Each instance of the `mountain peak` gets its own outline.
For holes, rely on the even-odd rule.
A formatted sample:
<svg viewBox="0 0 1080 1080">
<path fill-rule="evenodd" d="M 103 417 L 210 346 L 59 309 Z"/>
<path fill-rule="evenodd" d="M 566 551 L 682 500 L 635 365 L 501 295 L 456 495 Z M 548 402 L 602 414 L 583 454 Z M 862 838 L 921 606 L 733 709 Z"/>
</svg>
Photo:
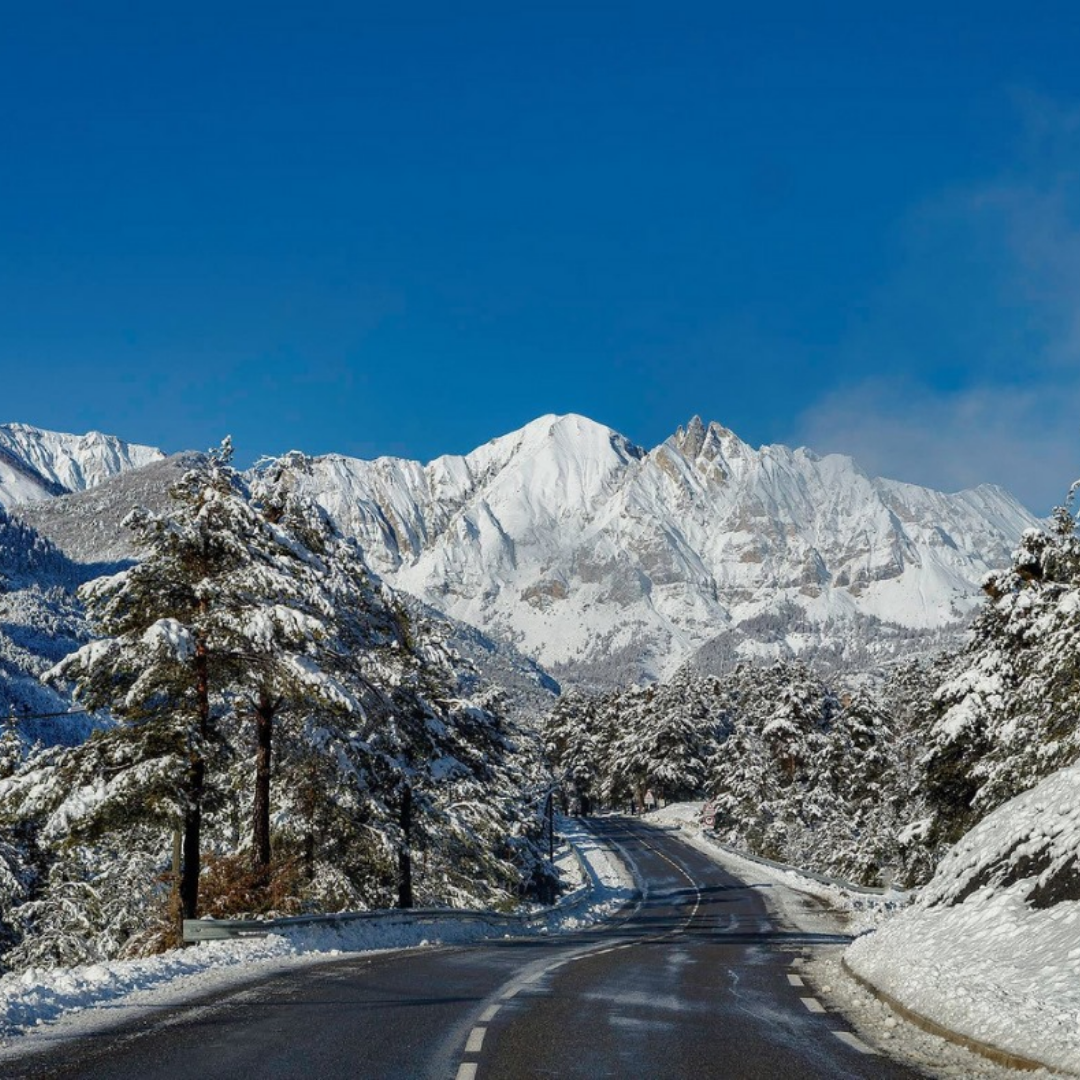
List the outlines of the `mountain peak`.
<svg viewBox="0 0 1080 1080">
<path fill-rule="evenodd" d="M 703 457 L 712 463 L 718 456 L 730 457 L 738 454 L 745 445 L 734 432 L 715 421 L 711 421 L 707 427 L 699 415 L 694 415 L 685 427 L 680 426 L 672 438 L 674 445 L 688 462 L 694 462 Z"/>
<path fill-rule="evenodd" d="M 680 425 L 674 437 L 676 445 L 682 454 L 690 460 L 694 460 L 700 453 L 704 446 L 706 435 L 706 428 L 700 416 L 695 414 L 684 428 Z"/>
<path fill-rule="evenodd" d="M 315 477 L 316 493 L 346 531 L 356 534 L 373 566 L 391 582 L 456 617 L 509 639 L 570 678 L 616 679 L 668 671 L 715 638 L 735 656 L 780 655 L 817 646 L 876 655 L 889 647 L 864 640 L 879 620 L 909 633 L 952 633 L 978 598 L 984 571 L 1003 564 L 1030 518 L 1014 501 L 981 493 L 954 497 L 872 481 L 848 459 L 777 446 L 754 450 L 723 425 L 694 416 L 648 455 L 611 428 L 578 414 L 547 414 L 465 456 L 394 471 L 357 466 L 346 491 L 335 476 Z"/>
</svg>

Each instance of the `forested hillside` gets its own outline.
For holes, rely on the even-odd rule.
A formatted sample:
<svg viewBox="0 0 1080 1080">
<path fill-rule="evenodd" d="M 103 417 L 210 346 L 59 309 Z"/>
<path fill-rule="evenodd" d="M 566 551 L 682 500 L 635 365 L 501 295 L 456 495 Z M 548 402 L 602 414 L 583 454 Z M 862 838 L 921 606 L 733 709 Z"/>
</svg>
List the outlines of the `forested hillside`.
<svg viewBox="0 0 1080 1080">
<path fill-rule="evenodd" d="M 509 728 L 496 691 L 484 690 L 429 623 L 409 620 L 399 600 L 370 575 L 354 542 L 338 534 L 322 511 L 295 494 L 306 460 L 299 455 L 268 464 L 249 482 L 231 467 L 226 445 L 182 476 L 163 515 L 135 509 L 126 521 L 141 557 L 125 571 L 89 582 L 79 591 L 96 635 L 53 666 L 44 679 L 58 688 L 71 687 L 80 706 L 109 719 L 82 744 L 33 748 L 9 729 L 0 766 L 0 811 L 5 827 L 0 853 L 0 920 L 6 940 L 5 964 L 71 963 L 142 951 L 175 941 L 179 917 L 423 904 L 506 904 L 542 883 L 546 871 L 534 839 L 537 760 L 530 741 Z M 39 559 L 57 558 L 46 544 Z"/>
</svg>

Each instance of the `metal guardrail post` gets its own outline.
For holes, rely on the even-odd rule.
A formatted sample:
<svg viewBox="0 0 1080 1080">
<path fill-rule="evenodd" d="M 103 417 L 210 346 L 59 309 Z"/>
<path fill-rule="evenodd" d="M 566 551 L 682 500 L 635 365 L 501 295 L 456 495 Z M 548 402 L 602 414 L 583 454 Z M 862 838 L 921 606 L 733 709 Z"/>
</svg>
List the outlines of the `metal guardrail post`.
<svg viewBox="0 0 1080 1080">
<path fill-rule="evenodd" d="M 185 919 L 183 923 L 183 941 L 188 942 L 195 942 L 217 940 L 225 940 L 249 937 L 264 937 L 274 928 L 273 921 L 245 920 Z"/>
</svg>

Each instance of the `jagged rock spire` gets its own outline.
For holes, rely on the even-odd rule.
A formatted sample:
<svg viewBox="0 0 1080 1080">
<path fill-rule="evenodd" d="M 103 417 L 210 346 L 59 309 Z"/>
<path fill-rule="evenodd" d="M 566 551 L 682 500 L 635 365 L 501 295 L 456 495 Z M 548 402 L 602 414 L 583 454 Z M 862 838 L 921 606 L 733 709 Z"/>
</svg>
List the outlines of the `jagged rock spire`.
<svg viewBox="0 0 1080 1080">
<path fill-rule="evenodd" d="M 675 438 L 676 444 L 685 457 L 691 460 L 695 459 L 700 453 L 704 445 L 706 436 L 706 428 L 700 416 L 695 414 L 684 429 L 681 425 L 677 430 Z"/>
</svg>

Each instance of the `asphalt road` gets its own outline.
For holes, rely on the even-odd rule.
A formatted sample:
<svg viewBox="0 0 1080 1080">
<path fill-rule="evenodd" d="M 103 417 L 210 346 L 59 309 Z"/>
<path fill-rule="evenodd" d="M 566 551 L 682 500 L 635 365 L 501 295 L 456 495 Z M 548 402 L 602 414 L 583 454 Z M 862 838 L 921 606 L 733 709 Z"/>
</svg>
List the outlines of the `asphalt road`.
<svg viewBox="0 0 1080 1080">
<path fill-rule="evenodd" d="M 745 885 L 672 834 L 631 819 L 594 821 L 595 830 L 621 845 L 647 885 L 640 906 L 599 929 L 545 940 L 517 939 L 464 947 L 426 949 L 330 962 L 253 983 L 28 1057 L 3 1062 L 5 1077 L 158 1080 L 200 1078 L 399 1078 L 403 1080 L 509 1080 L 540 1077 L 746 1078 L 780 1078 L 912 1077 L 919 1074 L 868 1051 L 840 1016 L 828 1013 L 801 981 L 795 961 L 824 938 L 785 931 L 769 916 L 759 888 Z"/>
</svg>

